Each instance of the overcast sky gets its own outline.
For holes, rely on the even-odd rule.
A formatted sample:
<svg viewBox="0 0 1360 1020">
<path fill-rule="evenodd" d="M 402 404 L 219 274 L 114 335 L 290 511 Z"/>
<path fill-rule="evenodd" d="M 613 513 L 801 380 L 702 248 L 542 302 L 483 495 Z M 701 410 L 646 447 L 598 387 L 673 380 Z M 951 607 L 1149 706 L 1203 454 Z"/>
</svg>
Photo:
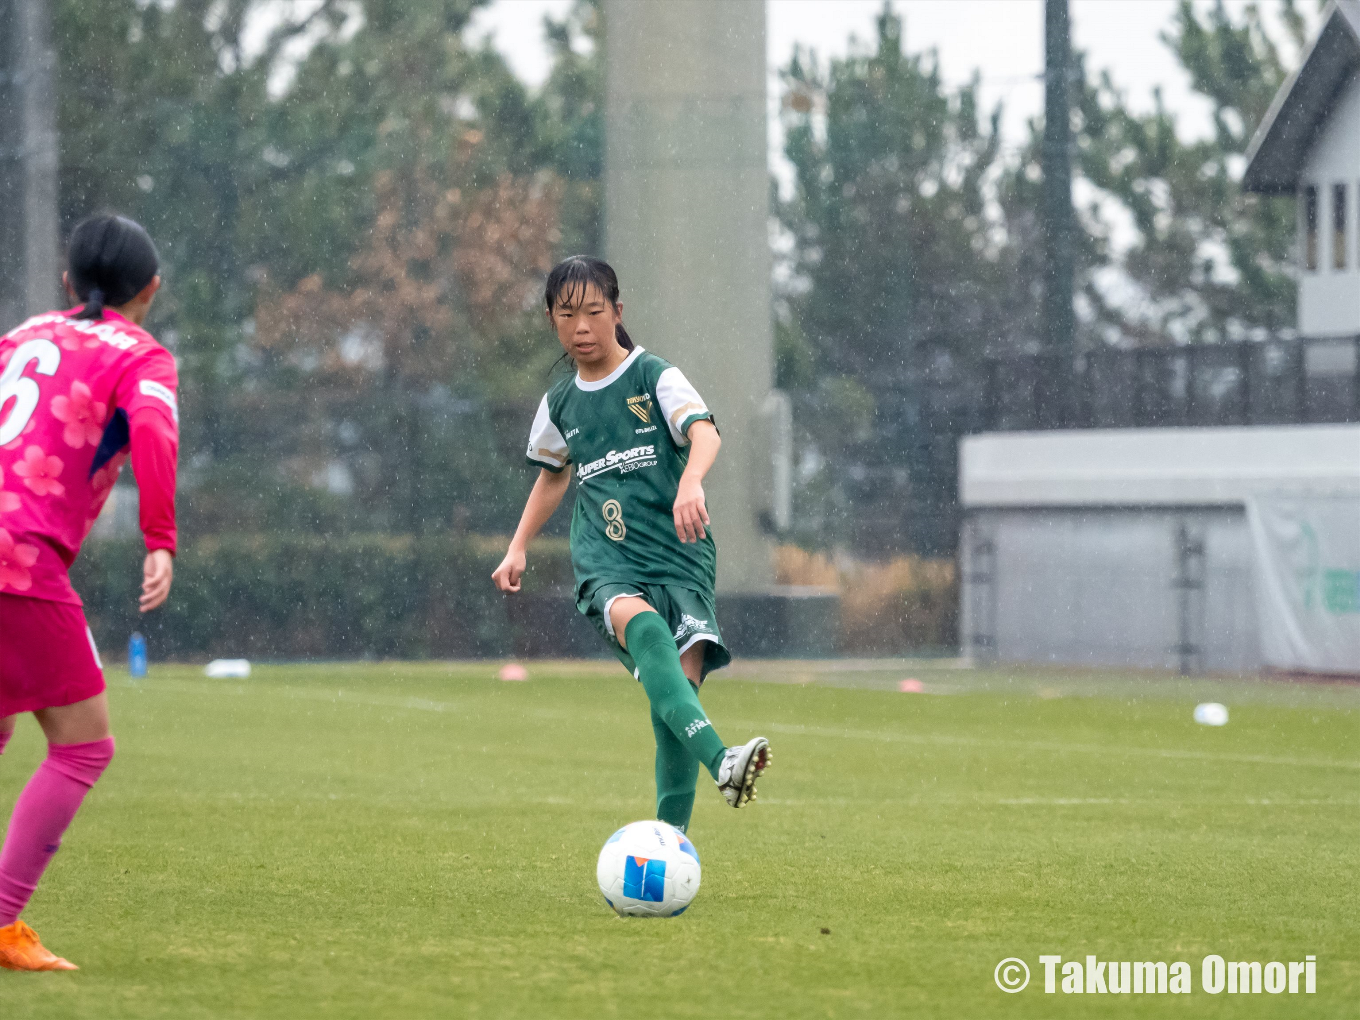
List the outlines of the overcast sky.
<svg viewBox="0 0 1360 1020">
<path fill-rule="evenodd" d="M 1005 100 L 1003 135 L 1010 146 L 1024 141 L 1027 119 L 1042 111 L 1043 0 L 897 0 L 893 7 L 904 16 L 907 50 L 936 49 L 944 79 L 951 84 L 964 84 L 977 69 L 981 73 L 983 109 L 989 111 L 997 100 Z M 1161 86 L 1166 105 L 1178 114 L 1178 130 L 1187 139 L 1210 130 L 1208 103 L 1190 90 L 1187 77 L 1159 35 L 1172 25 L 1177 0 L 1070 0 L 1074 46 L 1087 52 L 1089 69 L 1108 69 L 1136 108 L 1151 107 L 1153 88 Z M 767 44 L 772 110 L 777 108 L 777 68 L 787 62 L 795 44 L 815 48 L 822 57 L 844 55 L 854 37 L 864 46 L 874 38 L 874 24 L 883 0 L 769 0 L 767 6 Z M 542 19 L 545 12 L 559 17 L 569 9 L 571 0 L 498 0 L 477 14 L 468 36 L 475 41 L 491 35 L 518 75 L 533 86 L 542 82 L 548 71 L 548 54 L 543 42 Z M 1275 37 L 1283 43 L 1278 0 L 1258 0 Z M 1316 22 L 1316 4 L 1300 0 L 1299 9 Z M 778 134 L 772 130 L 772 163 L 778 163 Z M 1227 7 L 1239 14 L 1247 0 L 1227 0 Z M 1197 0 L 1197 5 L 1207 10 L 1212 0 Z"/>
</svg>

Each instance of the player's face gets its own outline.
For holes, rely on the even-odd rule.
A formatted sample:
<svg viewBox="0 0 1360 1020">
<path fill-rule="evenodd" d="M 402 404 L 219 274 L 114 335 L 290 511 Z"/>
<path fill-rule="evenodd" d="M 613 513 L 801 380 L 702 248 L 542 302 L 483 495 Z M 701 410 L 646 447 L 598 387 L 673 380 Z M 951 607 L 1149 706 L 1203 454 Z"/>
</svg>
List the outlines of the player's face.
<svg viewBox="0 0 1360 1020">
<path fill-rule="evenodd" d="M 592 284 L 573 294 L 564 295 L 565 300 L 558 300 L 549 317 L 567 354 L 580 365 L 591 365 L 614 359 L 621 351 L 615 336 L 615 326 L 621 322 L 621 305 L 611 305 L 597 286 Z"/>
</svg>

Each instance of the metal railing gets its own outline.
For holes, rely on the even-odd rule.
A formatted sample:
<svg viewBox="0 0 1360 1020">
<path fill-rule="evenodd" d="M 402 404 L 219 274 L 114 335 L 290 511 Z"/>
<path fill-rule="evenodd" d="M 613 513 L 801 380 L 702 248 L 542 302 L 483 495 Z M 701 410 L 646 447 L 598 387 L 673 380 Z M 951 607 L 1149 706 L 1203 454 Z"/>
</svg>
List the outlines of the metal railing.
<svg viewBox="0 0 1360 1020">
<path fill-rule="evenodd" d="M 1014 357 L 987 361 L 972 431 L 1044 430 L 1048 429 L 1250 425 L 1360 422 L 1360 337 L 1306 338 L 1179 347 L 1085 352 L 1066 370 L 1062 358 L 1048 354 Z"/>
</svg>

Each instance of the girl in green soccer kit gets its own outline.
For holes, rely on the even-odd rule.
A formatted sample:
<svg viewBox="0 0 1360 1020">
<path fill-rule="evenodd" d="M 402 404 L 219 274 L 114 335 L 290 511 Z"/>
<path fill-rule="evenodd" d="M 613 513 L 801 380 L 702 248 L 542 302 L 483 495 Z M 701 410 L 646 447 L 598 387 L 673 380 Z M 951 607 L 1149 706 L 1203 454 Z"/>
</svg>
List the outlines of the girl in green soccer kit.
<svg viewBox="0 0 1360 1020">
<path fill-rule="evenodd" d="M 541 469 L 507 553 L 492 578 L 501 591 L 519 592 L 528 544 L 559 506 L 573 472 L 578 484 L 570 538 L 578 607 L 647 691 L 656 741 L 657 817 L 685 831 L 691 818 L 699 765 L 706 767 L 729 804 L 738 809 L 755 798 L 755 782 L 770 761 L 768 742 L 763 736 L 729 749 L 716 734 L 696 695 L 708 672 L 731 661 L 717 625 L 715 602 L 716 553 L 702 483 L 722 444 L 711 412 L 680 370 L 634 344 L 622 327 L 617 276 L 604 261 L 577 255 L 557 265 L 548 276 L 545 297 L 547 315 L 576 371 L 554 383 L 540 402 L 526 454 L 530 464 Z"/>
</svg>

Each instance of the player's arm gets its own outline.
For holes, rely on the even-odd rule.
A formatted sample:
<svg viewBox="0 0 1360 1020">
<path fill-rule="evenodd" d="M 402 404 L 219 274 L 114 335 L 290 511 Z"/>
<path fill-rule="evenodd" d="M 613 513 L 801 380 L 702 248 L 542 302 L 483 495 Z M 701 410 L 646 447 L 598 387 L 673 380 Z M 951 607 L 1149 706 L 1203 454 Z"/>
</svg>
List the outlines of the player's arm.
<svg viewBox="0 0 1360 1020">
<path fill-rule="evenodd" d="M 530 465 L 541 469 L 528 499 L 519 524 L 504 560 L 492 575 L 493 582 L 501 591 L 516 592 L 520 591 L 520 579 L 525 569 L 527 545 L 539 532 L 559 506 L 569 484 L 570 475 L 566 468 L 570 462 L 570 451 L 566 440 L 552 418 L 548 398 L 546 394 L 540 402 L 531 428 L 526 457 Z"/>
<path fill-rule="evenodd" d="M 152 408 L 143 408 L 133 412 L 129 423 L 132 468 L 139 488 L 139 522 L 147 550 L 144 564 L 140 611 L 148 612 L 162 605 L 167 599 L 173 579 L 173 561 L 177 540 L 175 509 L 178 437 L 173 424 L 167 416 Z"/>
<path fill-rule="evenodd" d="M 570 475 L 565 471 L 554 472 L 544 467 L 540 472 L 527 501 L 520 521 L 505 557 L 500 565 L 493 573 L 492 578 L 498 589 L 509 592 L 519 592 L 520 580 L 526 566 L 527 545 L 539 532 L 559 506 L 570 482 Z"/>
<path fill-rule="evenodd" d="M 673 512 L 676 531 L 682 542 L 694 542 L 706 537 L 705 527 L 709 522 L 702 481 L 715 461 L 721 446 L 721 437 L 711 419 L 693 421 L 688 431 L 690 449 L 688 463 L 680 479 Z"/>
<path fill-rule="evenodd" d="M 177 479 L 178 432 L 177 371 L 172 355 L 160 348 L 138 358 L 136 364 L 120 379 L 115 395 L 116 402 L 128 415 L 130 458 L 139 491 L 139 522 L 147 552 L 144 562 L 140 610 L 145 613 L 162 606 L 169 594 L 173 578 L 173 564 L 177 543 L 175 500 Z"/>
<path fill-rule="evenodd" d="M 682 542 L 696 542 L 706 537 L 705 525 L 710 524 L 702 482 L 714 462 L 721 445 L 721 440 L 711 412 L 698 392 L 679 368 L 670 365 L 659 376 L 655 384 L 655 394 L 672 440 L 679 447 L 689 447 L 688 464 L 679 482 L 673 513 L 677 535 Z"/>
</svg>

